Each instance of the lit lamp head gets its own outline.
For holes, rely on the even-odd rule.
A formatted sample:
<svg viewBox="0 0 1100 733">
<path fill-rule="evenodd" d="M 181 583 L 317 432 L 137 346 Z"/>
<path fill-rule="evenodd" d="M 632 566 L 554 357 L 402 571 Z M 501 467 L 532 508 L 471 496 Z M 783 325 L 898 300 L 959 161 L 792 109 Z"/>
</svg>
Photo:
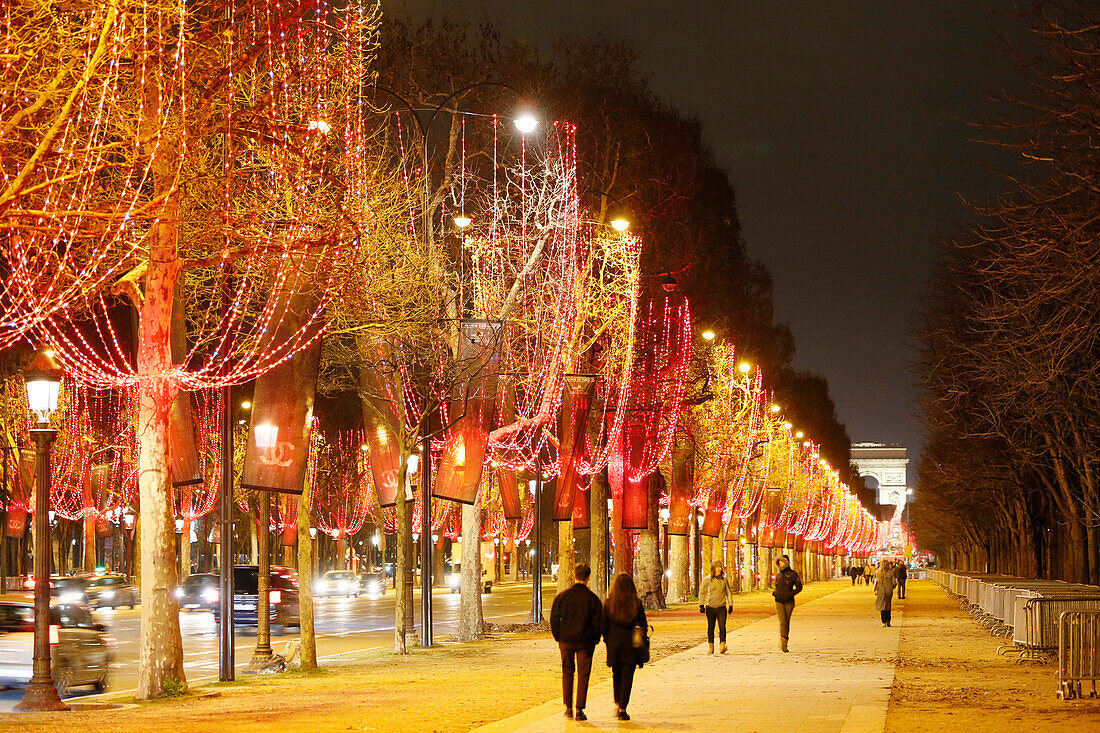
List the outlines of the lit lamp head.
<svg viewBox="0 0 1100 733">
<path fill-rule="evenodd" d="M 472 218 L 463 213 L 462 214 L 455 216 L 453 220 L 456 226 L 463 229 L 469 226 L 472 222 Z"/>
<path fill-rule="evenodd" d="M 25 370 L 24 374 L 27 392 L 29 410 L 36 415 L 40 425 L 48 423 L 50 415 L 57 409 L 61 382 L 63 373 L 53 357 L 53 353 L 49 351 L 44 351 L 38 353 Z"/>
<path fill-rule="evenodd" d="M 702 338 L 706 341 L 711 341 L 715 339 L 716 335 L 714 331 L 710 330 L 706 330 L 701 333 Z"/>
<path fill-rule="evenodd" d="M 746 374 L 751 371 L 752 365 L 746 362 L 742 362 L 738 367 L 739 371 Z"/>
<path fill-rule="evenodd" d="M 538 121 L 536 117 L 529 112 L 522 112 L 513 121 L 516 128 L 521 134 L 527 134 L 532 132 L 538 127 Z"/>
<path fill-rule="evenodd" d="M 625 232 L 630 226 L 629 220 L 622 216 L 618 216 L 611 220 L 610 224 L 613 229 L 618 232 Z"/>
</svg>

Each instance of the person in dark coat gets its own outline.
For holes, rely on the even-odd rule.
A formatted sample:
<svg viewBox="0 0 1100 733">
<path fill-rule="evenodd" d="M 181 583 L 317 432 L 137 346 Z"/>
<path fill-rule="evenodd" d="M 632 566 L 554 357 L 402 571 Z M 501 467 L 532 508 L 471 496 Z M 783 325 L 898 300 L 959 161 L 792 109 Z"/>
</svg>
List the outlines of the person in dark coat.
<svg viewBox="0 0 1100 733">
<path fill-rule="evenodd" d="M 788 556 L 784 554 L 776 560 L 777 572 L 775 578 L 775 587 L 773 591 L 779 623 L 780 645 L 783 652 L 788 652 L 788 645 L 790 620 L 795 604 L 795 597 L 804 587 L 798 574 L 790 566 L 790 561 Z"/>
<path fill-rule="evenodd" d="M 895 575 L 888 561 L 883 561 L 875 577 L 876 610 L 880 612 L 880 617 L 883 627 L 891 627 L 892 596 L 895 585 Z"/>
<path fill-rule="evenodd" d="M 851 580 L 851 585 L 855 586 L 856 582 L 858 573 L 857 572 L 857 568 L 854 564 L 846 569 L 845 574 L 849 576 Z"/>
<path fill-rule="evenodd" d="M 558 642 L 562 661 L 562 683 L 565 717 L 583 721 L 588 719 L 584 713 L 594 650 L 600 639 L 602 624 L 602 607 L 598 596 L 587 587 L 591 571 L 589 565 L 581 563 L 575 566 L 574 576 L 577 581 L 571 588 L 557 595 L 553 601 L 550 617 L 551 629 L 554 639 Z M 573 703 L 574 672 L 576 672 L 576 701 L 575 714 Z"/>
<path fill-rule="evenodd" d="M 603 607 L 602 632 L 607 649 L 607 665 L 612 668 L 614 697 L 618 720 L 631 720 L 627 712 L 635 668 L 643 666 L 637 652 L 648 627 L 646 616 L 631 576 L 625 573 L 617 575 Z"/>
<path fill-rule="evenodd" d="M 905 593 L 907 577 L 907 566 L 905 562 L 900 562 L 895 572 L 895 578 L 897 585 L 897 596 L 900 600 L 905 598 Z"/>
</svg>

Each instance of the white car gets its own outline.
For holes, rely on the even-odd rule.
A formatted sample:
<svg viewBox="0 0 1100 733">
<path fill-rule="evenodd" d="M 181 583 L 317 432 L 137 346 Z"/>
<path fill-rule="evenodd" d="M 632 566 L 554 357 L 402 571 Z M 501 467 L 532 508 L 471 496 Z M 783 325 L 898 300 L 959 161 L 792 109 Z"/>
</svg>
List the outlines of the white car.
<svg viewBox="0 0 1100 733">
<path fill-rule="evenodd" d="M 326 572 L 314 585 L 314 595 L 319 597 L 330 596 L 358 597 L 360 590 L 360 580 L 352 571 L 344 571 L 335 570 Z"/>
</svg>

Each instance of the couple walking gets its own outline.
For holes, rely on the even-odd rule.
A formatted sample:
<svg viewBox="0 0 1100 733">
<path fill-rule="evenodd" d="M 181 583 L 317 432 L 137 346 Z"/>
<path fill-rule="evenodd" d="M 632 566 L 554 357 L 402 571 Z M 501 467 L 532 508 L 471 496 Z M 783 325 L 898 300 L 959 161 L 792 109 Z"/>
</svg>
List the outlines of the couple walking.
<svg viewBox="0 0 1100 733">
<path fill-rule="evenodd" d="M 588 564 L 577 564 L 574 573 L 576 582 L 573 587 L 557 595 L 552 604 L 550 619 L 552 633 L 559 646 L 562 662 L 565 717 L 581 721 L 588 720 L 584 712 L 594 650 L 602 636 L 607 648 L 607 665 L 612 668 L 614 697 L 617 719 L 630 720 L 626 710 L 630 696 L 635 669 L 648 661 L 648 627 L 646 617 L 632 578 L 624 573 L 615 577 L 606 601 L 601 605 L 598 596 L 587 587 L 591 572 Z M 576 672 L 576 705 L 573 704 L 574 674 Z"/>
<path fill-rule="evenodd" d="M 714 631 L 717 623 L 719 634 L 719 652 L 724 655 L 727 651 L 726 638 L 726 628 L 727 614 L 732 612 L 732 590 L 725 573 L 725 568 L 721 562 L 715 562 L 712 566 L 712 574 L 701 584 L 699 593 L 700 613 L 706 613 L 709 653 L 714 654 Z M 797 572 L 792 569 L 787 555 L 783 555 L 776 560 L 777 572 L 775 578 L 773 594 L 779 623 L 780 647 L 783 652 L 788 652 L 790 620 L 795 604 L 794 598 L 803 588 L 802 582 Z"/>
</svg>

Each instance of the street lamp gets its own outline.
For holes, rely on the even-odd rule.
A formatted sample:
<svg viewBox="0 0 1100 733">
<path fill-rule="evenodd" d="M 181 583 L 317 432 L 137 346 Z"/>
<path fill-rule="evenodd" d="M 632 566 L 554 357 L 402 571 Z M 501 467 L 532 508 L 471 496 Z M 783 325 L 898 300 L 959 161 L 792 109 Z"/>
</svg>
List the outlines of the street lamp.
<svg viewBox="0 0 1100 733">
<path fill-rule="evenodd" d="M 617 217 L 609 221 L 613 229 L 618 232 L 624 232 L 630 227 L 630 221 L 622 217 Z"/>
<path fill-rule="evenodd" d="M 38 353 L 24 373 L 29 409 L 37 418 L 35 426 L 29 431 L 35 444 L 36 460 L 34 523 L 35 541 L 34 570 L 34 636 L 32 677 L 24 695 L 13 710 L 30 712 L 70 710 L 61 700 L 52 677 L 50 638 L 50 530 L 48 514 L 50 475 L 49 457 L 51 444 L 56 439 L 57 431 L 49 427 L 49 416 L 57 409 L 62 373 L 50 353 Z"/>
<path fill-rule="evenodd" d="M 522 134 L 527 134 L 532 132 L 538 127 L 538 120 L 534 115 L 528 112 L 522 112 L 514 120 L 514 127 Z"/>
<path fill-rule="evenodd" d="M 714 331 L 710 330 L 705 330 L 707 331 L 703 331 L 701 335 L 703 339 L 707 341 L 711 341 L 715 339 L 716 335 Z"/>
</svg>

